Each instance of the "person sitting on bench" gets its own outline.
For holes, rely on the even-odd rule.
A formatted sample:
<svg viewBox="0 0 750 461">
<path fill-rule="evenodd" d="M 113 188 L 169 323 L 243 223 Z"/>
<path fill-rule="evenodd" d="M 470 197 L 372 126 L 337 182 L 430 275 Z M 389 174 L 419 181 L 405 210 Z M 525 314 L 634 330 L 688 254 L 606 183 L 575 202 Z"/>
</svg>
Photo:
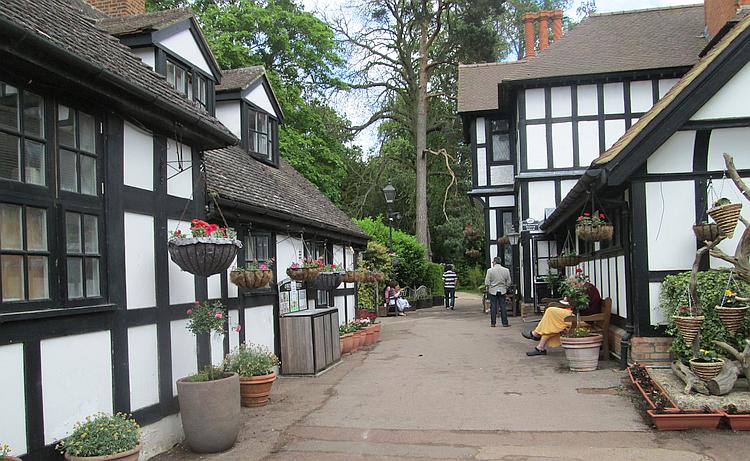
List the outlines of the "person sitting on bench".
<svg viewBox="0 0 750 461">
<path fill-rule="evenodd" d="M 410 307 L 409 303 L 403 296 L 403 289 L 401 289 L 397 281 L 391 281 L 386 288 L 385 293 L 386 304 L 388 308 L 394 307 L 397 312 L 397 315 L 402 316 L 406 315 L 404 311 Z"/>
<path fill-rule="evenodd" d="M 568 304 L 567 298 L 559 301 L 559 306 L 549 306 L 545 309 L 543 317 L 534 330 L 528 332 L 522 331 L 522 336 L 530 340 L 539 341 L 537 345 L 530 351 L 525 354 L 528 356 L 547 355 L 546 347 L 559 347 L 561 344 L 560 333 L 568 329 L 570 324 L 566 322 L 566 318 L 570 317 L 573 313 L 571 307 L 563 307 Z M 594 285 L 587 281 L 582 285 L 587 291 L 589 301 L 588 308 L 580 313 L 581 316 L 593 315 L 600 312 L 602 303 L 601 296 L 598 290 Z M 572 284 L 580 283 L 575 276 L 571 276 L 567 282 Z M 581 272 L 580 267 L 575 272 Z"/>
</svg>

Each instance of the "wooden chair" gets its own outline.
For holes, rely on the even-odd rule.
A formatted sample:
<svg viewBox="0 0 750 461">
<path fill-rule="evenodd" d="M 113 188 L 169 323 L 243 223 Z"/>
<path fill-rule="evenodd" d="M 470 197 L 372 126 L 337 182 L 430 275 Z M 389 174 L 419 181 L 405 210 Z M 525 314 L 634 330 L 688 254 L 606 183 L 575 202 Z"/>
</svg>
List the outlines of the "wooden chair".
<svg viewBox="0 0 750 461">
<path fill-rule="evenodd" d="M 609 355 L 610 349 L 608 340 L 609 332 L 609 325 L 611 316 L 612 304 L 612 299 L 608 297 L 602 300 L 602 308 L 600 313 L 586 316 L 581 316 L 580 320 L 592 326 L 592 331 L 596 331 L 601 333 L 603 337 L 602 352 L 603 350 L 603 360 L 609 360 Z M 576 316 L 570 316 L 566 320 L 570 319 L 572 322 L 572 327 L 575 328 L 576 320 Z"/>
</svg>

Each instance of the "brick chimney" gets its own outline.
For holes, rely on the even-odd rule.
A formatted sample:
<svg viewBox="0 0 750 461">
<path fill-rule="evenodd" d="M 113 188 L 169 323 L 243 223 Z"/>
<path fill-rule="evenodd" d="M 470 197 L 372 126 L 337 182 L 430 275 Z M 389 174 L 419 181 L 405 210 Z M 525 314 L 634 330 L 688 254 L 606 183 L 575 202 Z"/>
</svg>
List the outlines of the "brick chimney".
<svg viewBox="0 0 750 461">
<path fill-rule="evenodd" d="M 563 34 L 563 10 L 551 10 L 551 17 L 553 21 L 552 29 L 553 33 L 553 37 L 555 42 L 561 38 Z"/>
<path fill-rule="evenodd" d="M 142 14 L 146 12 L 145 5 L 145 0 L 87 0 L 87 2 L 105 14 L 112 17 Z"/>
<path fill-rule="evenodd" d="M 536 40 L 535 33 L 536 23 L 539 22 L 539 52 L 541 53 L 550 46 L 549 36 L 550 28 L 550 19 L 552 22 L 552 34 L 554 39 L 553 43 L 562 38 L 563 32 L 563 10 L 542 10 L 544 11 L 524 13 L 522 17 L 524 28 L 525 54 L 527 58 L 534 57 L 537 53 L 535 47 Z M 750 0 L 743 0 L 749 2 Z"/>
<path fill-rule="evenodd" d="M 549 27 L 548 20 L 550 15 L 550 11 L 540 11 L 539 16 L 539 49 L 541 53 L 549 47 Z"/>
<path fill-rule="evenodd" d="M 704 0 L 704 15 L 707 32 L 709 38 L 714 37 L 728 21 L 735 16 L 742 7 L 750 8 L 750 0 Z"/>
<path fill-rule="evenodd" d="M 538 13 L 531 12 L 529 13 L 523 13 L 522 20 L 524 24 L 525 40 L 525 51 L 526 57 L 533 57 L 536 55 L 535 50 L 535 36 L 534 25 L 538 17 Z"/>
</svg>

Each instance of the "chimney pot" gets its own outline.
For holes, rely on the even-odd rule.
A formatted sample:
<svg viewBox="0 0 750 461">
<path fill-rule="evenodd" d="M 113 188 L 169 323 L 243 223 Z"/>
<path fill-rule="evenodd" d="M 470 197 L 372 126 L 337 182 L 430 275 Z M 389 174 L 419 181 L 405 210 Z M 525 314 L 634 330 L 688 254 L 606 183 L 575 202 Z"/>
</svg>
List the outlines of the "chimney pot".
<svg viewBox="0 0 750 461">
<path fill-rule="evenodd" d="M 551 17 L 553 21 L 552 28 L 554 41 L 556 42 L 562 37 L 563 31 L 563 22 L 562 24 L 563 16 L 563 10 L 552 10 L 551 13 Z"/>
<path fill-rule="evenodd" d="M 549 47 L 549 27 L 548 20 L 550 11 L 539 11 L 539 51 L 542 52 Z"/>
<path fill-rule="evenodd" d="M 536 55 L 535 50 L 535 39 L 534 24 L 535 20 L 539 17 L 539 14 L 534 12 L 531 12 L 523 14 L 522 19 L 524 25 L 525 39 L 524 37 L 525 45 L 525 53 L 527 58 L 533 57 Z"/>
</svg>

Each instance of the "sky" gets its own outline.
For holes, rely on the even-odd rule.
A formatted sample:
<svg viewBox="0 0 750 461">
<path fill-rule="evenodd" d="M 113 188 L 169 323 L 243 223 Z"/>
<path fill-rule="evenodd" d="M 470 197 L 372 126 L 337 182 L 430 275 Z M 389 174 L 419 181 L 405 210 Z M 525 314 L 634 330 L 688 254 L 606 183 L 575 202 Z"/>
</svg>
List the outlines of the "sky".
<svg viewBox="0 0 750 461">
<path fill-rule="evenodd" d="M 702 4 L 703 0 L 596 0 L 597 12 L 600 13 L 682 5 L 691 4 Z M 348 0 L 302 0 L 305 10 L 324 14 L 330 16 L 334 16 L 345 6 L 352 3 Z M 341 105 L 343 112 L 354 124 L 362 123 L 373 112 L 357 98 L 348 97 Z M 361 146 L 367 156 L 377 147 L 376 127 L 372 127 L 360 133 L 355 139 L 353 143 Z M 572 5 L 565 13 L 572 17 L 576 17 L 576 9 L 583 0 L 574 0 Z"/>
</svg>

